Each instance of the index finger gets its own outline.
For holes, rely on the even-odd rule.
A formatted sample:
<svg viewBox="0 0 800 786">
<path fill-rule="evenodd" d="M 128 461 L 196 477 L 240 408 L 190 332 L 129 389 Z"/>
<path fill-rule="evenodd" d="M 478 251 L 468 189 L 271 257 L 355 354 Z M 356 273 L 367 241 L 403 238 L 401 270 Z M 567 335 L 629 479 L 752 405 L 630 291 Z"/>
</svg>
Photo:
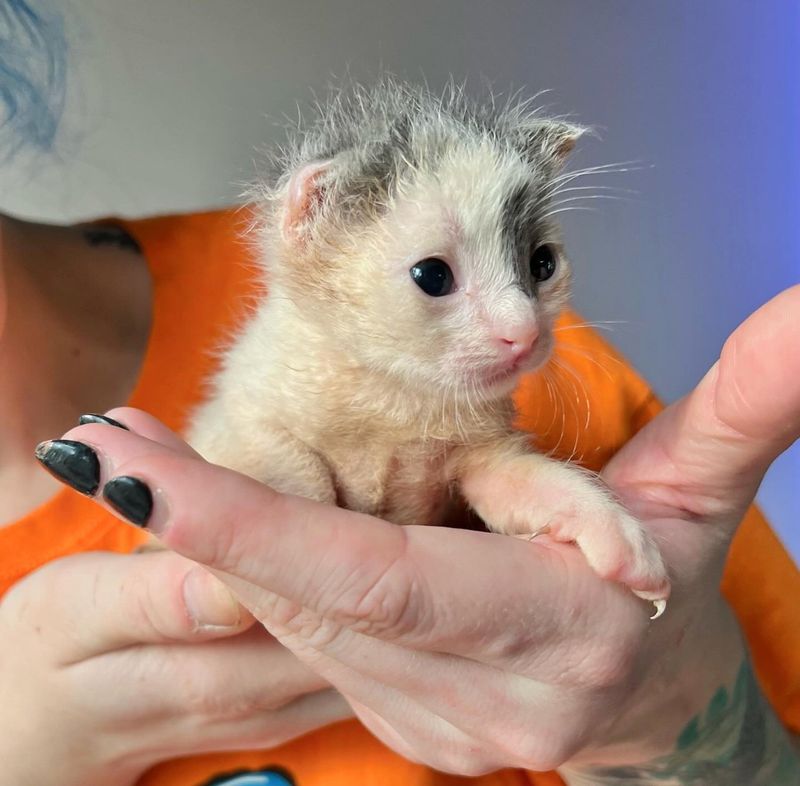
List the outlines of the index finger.
<svg viewBox="0 0 800 786">
<path fill-rule="evenodd" d="M 647 613 L 620 615 L 619 603 L 637 604 L 624 589 L 595 578 L 575 549 L 551 547 L 493 534 L 422 526 L 402 528 L 376 518 L 279 493 L 249 478 L 151 443 L 144 446 L 136 435 L 112 430 L 91 432 L 91 444 L 101 453 L 104 476 L 133 476 L 151 489 L 154 503 L 149 527 L 166 546 L 231 578 L 239 598 L 268 625 L 270 614 L 294 615 L 299 606 L 358 631 L 410 646 L 436 648 L 488 658 L 516 651 L 527 652 L 538 642 L 595 637 L 600 629 L 612 636 L 625 635 L 625 619 L 646 622 Z"/>
</svg>

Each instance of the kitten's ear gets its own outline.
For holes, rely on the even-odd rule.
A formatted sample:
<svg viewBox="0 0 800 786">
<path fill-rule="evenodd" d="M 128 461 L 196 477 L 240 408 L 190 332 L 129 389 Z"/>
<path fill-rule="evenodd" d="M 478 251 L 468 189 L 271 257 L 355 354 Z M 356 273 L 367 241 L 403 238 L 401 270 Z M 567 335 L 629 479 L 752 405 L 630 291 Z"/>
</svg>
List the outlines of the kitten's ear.
<svg viewBox="0 0 800 786">
<path fill-rule="evenodd" d="M 548 121 L 543 124 L 539 135 L 540 151 L 547 158 L 554 161 L 559 166 L 563 165 L 576 144 L 578 139 L 586 133 L 589 129 L 575 124 L 559 121 Z"/>
<path fill-rule="evenodd" d="M 331 160 L 311 162 L 294 172 L 289 180 L 282 226 L 282 232 L 285 242 L 295 242 L 301 240 L 321 208 L 325 195 L 325 181 L 330 172 L 332 164 Z"/>
<path fill-rule="evenodd" d="M 557 170 L 564 165 L 567 157 L 574 147 L 578 139 L 589 130 L 584 127 L 562 121 L 535 117 L 527 118 L 516 127 L 511 129 L 511 133 L 516 137 L 521 153 L 535 165 L 541 165 L 543 161 L 551 168 Z"/>
</svg>

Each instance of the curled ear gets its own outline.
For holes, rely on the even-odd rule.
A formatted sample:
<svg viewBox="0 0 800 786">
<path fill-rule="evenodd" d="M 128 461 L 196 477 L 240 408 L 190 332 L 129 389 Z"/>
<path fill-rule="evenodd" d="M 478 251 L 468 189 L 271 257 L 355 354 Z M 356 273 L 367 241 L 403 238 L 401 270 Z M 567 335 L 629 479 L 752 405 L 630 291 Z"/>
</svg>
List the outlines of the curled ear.
<svg viewBox="0 0 800 786">
<path fill-rule="evenodd" d="M 330 172 L 332 160 L 312 162 L 303 166 L 291 175 L 288 185 L 282 225 L 283 238 L 288 242 L 295 242 L 301 239 L 316 216 L 323 202 L 326 176 Z"/>
<path fill-rule="evenodd" d="M 555 161 L 558 165 L 562 165 L 575 146 L 578 139 L 586 133 L 588 129 L 578 125 L 560 121 L 547 121 L 543 124 L 540 137 L 541 141 L 541 151 L 546 157 Z"/>
<path fill-rule="evenodd" d="M 578 139 L 588 131 L 585 127 L 563 121 L 538 118 L 530 118 L 511 131 L 517 136 L 523 154 L 531 161 L 541 163 L 543 159 L 556 169 L 560 168 L 564 164 L 569 153 L 573 150 Z"/>
</svg>

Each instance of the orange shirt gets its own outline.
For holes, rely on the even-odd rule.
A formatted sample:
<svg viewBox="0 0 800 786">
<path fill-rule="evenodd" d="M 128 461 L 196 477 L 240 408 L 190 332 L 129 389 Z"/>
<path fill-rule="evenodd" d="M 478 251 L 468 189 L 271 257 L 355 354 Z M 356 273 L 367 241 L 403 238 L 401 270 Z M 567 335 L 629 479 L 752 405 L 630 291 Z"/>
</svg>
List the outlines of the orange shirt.
<svg viewBox="0 0 800 786">
<path fill-rule="evenodd" d="M 129 403 L 152 413 L 174 429 L 182 430 L 188 412 L 202 399 L 202 382 L 214 371 L 216 351 L 247 312 L 259 290 L 250 250 L 240 236 L 248 218 L 245 211 L 227 211 L 129 222 L 125 226 L 140 243 L 154 280 L 154 316 L 152 332 L 138 384 Z M 516 394 L 520 427 L 534 434 L 541 447 L 597 470 L 661 408 L 650 389 L 613 348 L 569 313 L 563 317 L 557 352 L 562 362 L 550 376 L 559 394 L 549 392 L 539 376 L 526 377 Z M 206 755 L 163 763 L 141 778 L 141 786 L 196 786 L 229 783 L 238 786 L 422 786 L 555 786 L 562 783 L 556 775 L 506 771 L 474 779 L 444 775 L 408 762 L 386 749 L 356 721 L 347 721 L 318 731 L 274 750 Z M 753 653 L 756 670 L 770 700 L 786 724 L 800 733 L 800 574 L 760 514 L 752 509 L 734 541 L 722 587 L 738 616 Z M 121 523 L 87 499 L 66 489 L 19 521 L 0 530 L 0 592 L 43 563 L 71 553 L 92 550 L 130 551 L 142 540 L 142 533 Z M 238 778 L 243 772 L 262 773 L 261 777 Z"/>
</svg>

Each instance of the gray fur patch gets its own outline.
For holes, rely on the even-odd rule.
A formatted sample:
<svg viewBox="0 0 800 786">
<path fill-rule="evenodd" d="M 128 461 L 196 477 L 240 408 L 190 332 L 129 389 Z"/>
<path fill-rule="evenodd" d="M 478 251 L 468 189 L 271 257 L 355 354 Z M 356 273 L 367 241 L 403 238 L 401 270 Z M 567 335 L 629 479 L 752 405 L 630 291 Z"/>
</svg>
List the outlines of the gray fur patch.
<svg viewBox="0 0 800 786">
<path fill-rule="evenodd" d="M 316 118 L 299 130 L 272 163 L 278 174 L 273 186 L 262 184 L 255 196 L 269 202 L 278 196 L 293 172 L 314 161 L 332 160 L 330 171 L 325 179 L 325 205 L 336 212 L 338 218 L 357 222 L 373 218 L 387 208 L 402 183 L 412 183 L 420 173 L 436 173 L 443 156 L 457 147 L 466 149 L 488 143 L 503 155 L 513 154 L 529 172 L 531 182 L 542 182 L 559 168 L 558 151 L 565 138 L 575 138 L 582 130 L 561 120 L 542 117 L 527 102 L 515 99 L 500 105 L 493 97 L 482 104 L 468 97 L 462 88 L 452 83 L 442 95 L 386 77 L 371 89 L 358 86 L 333 94 L 326 104 L 317 106 Z M 507 209 L 510 232 L 519 233 L 522 217 L 530 215 L 529 199 L 511 195 Z M 520 216 L 511 221 L 511 212 Z"/>
</svg>

